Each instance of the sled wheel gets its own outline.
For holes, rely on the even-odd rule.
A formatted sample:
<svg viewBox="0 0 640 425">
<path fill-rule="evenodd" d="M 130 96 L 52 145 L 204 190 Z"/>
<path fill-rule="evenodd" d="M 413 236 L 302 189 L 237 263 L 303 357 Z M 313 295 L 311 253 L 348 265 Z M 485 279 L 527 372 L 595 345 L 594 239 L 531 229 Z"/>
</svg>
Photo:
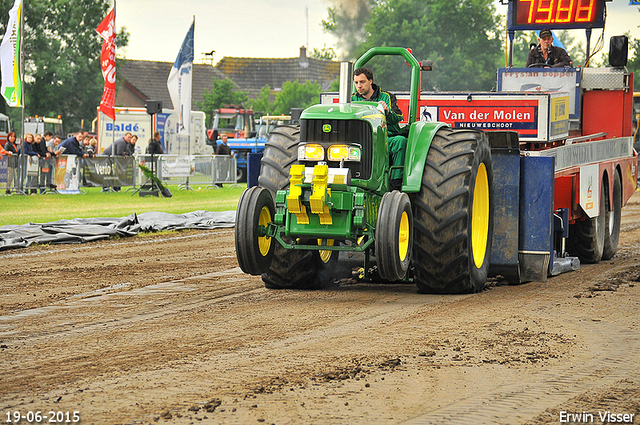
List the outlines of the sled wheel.
<svg viewBox="0 0 640 425">
<path fill-rule="evenodd" d="M 246 273 L 258 276 L 268 270 L 273 258 L 275 241 L 261 233 L 261 229 L 265 229 L 272 220 L 275 210 L 273 200 L 268 190 L 257 186 L 245 190 L 240 198 L 236 215 L 235 238 L 236 255 L 241 269 Z"/>
<path fill-rule="evenodd" d="M 413 219 L 415 228 L 412 263 L 415 270 L 415 280 L 420 292 L 433 293 L 468 293 L 482 290 L 486 281 L 490 259 L 493 227 L 493 176 L 490 147 L 485 133 L 467 129 L 441 128 L 436 134 L 430 146 L 423 174 L 420 191 L 412 197 Z"/>
<path fill-rule="evenodd" d="M 411 261 L 411 246 L 413 242 L 413 217 L 411 209 L 411 203 L 407 194 L 395 190 L 384 194 L 380 204 L 376 227 L 375 252 L 380 277 L 390 282 L 401 280 L 405 277 Z"/>
<path fill-rule="evenodd" d="M 600 195 L 599 216 L 592 218 L 587 218 L 582 221 L 577 221 L 569 228 L 568 251 L 571 255 L 577 255 L 582 263 L 597 263 L 603 258 L 603 254 L 605 242 L 605 235 L 607 231 L 606 213 L 607 213 L 604 185 L 601 182 L 600 191 Z"/>
<path fill-rule="evenodd" d="M 622 186 L 620 174 L 616 171 L 614 177 L 612 196 L 612 201 L 607 203 L 609 206 L 605 215 L 605 231 L 604 246 L 602 260 L 610 260 L 616 253 L 619 240 L 620 227 L 621 223 L 622 195 Z M 606 197 L 607 201 L 609 200 L 609 196 Z"/>
</svg>

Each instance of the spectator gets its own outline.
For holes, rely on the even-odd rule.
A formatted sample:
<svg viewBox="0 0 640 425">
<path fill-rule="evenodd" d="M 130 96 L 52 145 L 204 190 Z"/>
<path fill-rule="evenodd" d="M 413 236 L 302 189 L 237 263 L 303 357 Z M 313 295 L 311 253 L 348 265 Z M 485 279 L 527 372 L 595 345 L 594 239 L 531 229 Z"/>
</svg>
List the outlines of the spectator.
<svg viewBox="0 0 640 425">
<path fill-rule="evenodd" d="M 92 147 L 90 143 L 91 141 L 91 136 L 87 135 L 83 135 L 82 139 L 82 143 L 81 146 L 84 153 L 87 154 L 87 157 L 92 158 L 95 156 L 95 148 Z"/>
<path fill-rule="evenodd" d="M 160 141 L 160 134 L 157 130 L 154 134 L 154 135 L 153 139 L 150 139 L 148 146 L 146 150 L 146 153 L 151 155 L 151 156 L 164 154 L 164 149 L 163 151 L 162 145 Z"/>
<path fill-rule="evenodd" d="M 34 135 L 30 133 L 25 133 L 25 140 L 21 146 L 21 151 L 22 159 L 21 163 L 22 167 L 22 180 L 24 183 L 25 194 L 29 191 L 32 194 L 37 194 L 36 184 L 37 186 L 37 176 L 28 176 L 28 164 L 37 157 L 40 157 L 34 148 L 35 140 Z"/>
<path fill-rule="evenodd" d="M 4 148 L 7 153 L 8 157 L 8 163 L 7 186 L 5 192 L 7 195 L 11 193 L 11 188 L 18 188 L 18 173 L 15 172 L 18 166 L 18 148 L 16 144 L 16 135 L 14 131 L 10 131 L 7 137 L 7 141 Z"/>
<path fill-rule="evenodd" d="M 117 139 L 103 151 L 102 155 L 109 156 L 113 155 L 120 156 L 126 155 L 125 154 L 128 144 L 132 137 L 132 133 L 128 132 L 121 138 Z"/>
<path fill-rule="evenodd" d="M 125 155 L 126 156 L 132 156 L 136 153 L 135 151 L 135 147 L 138 139 L 138 135 L 132 135 L 128 142 L 126 146 Z"/>
<path fill-rule="evenodd" d="M 51 171 L 52 167 L 51 162 L 51 153 L 47 147 L 48 142 L 52 139 L 52 132 L 45 132 L 44 137 L 39 134 L 36 134 L 35 139 L 34 149 L 38 154 L 40 158 L 39 165 L 40 174 L 39 183 L 40 192 L 42 195 L 45 191 L 45 188 L 50 187 L 51 181 Z"/>
<path fill-rule="evenodd" d="M 89 157 L 92 158 L 97 154 L 97 140 L 94 138 L 88 137 L 88 144 L 86 144 L 85 149 L 88 154 L 89 152 Z"/>
<path fill-rule="evenodd" d="M 103 151 L 102 155 L 111 156 L 126 156 L 127 148 L 132 137 L 133 137 L 132 133 L 128 132 L 121 138 L 117 139 Z M 121 187 L 117 186 L 113 186 L 113 190 L 117 192 L 121 191 Z M 103 187 L 102 192 L 108 192 L 108 187 Z"/>
<path fill-rule="evenodd" d="M 83 139 L 83 135 L 82 131 L 77 131 L 74 135 L 62 142 L 54 152 L 57 157 L 61 154 L 70 155 L 75 155 L 81 158 L 85 158 L 88 157 L 88 154 L 84 152 L 82 147 L 80 143 Z"/>
<path fill-rule="evenodd" d="M 62 141 L 62 140 L 61 136 L 57 135 L 56 134 L 53 138 L 52 154 L 54 152 L 55 152 Z"/>
<path fill-rule="evenodd" d="M 216 155 L 233 155 L 233 153 L 227 143 L 228 138 L 226 134 L 222 133 L 220 139 L 219 143 L 217 145 L 215 152 Z"/>
</svg>

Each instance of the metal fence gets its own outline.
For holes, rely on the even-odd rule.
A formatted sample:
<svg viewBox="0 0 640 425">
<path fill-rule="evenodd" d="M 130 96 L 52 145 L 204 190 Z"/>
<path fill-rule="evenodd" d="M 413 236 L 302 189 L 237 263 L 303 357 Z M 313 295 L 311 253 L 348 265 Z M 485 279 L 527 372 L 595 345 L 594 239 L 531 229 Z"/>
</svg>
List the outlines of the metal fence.
<svg viewBox="0 0 640 425">
<path fill-rule="evenodd" d="M 153 157 L 153 164 L 151 155 L 136 155 L 135 162 L 153 170 L 163 183 L 179 186 L 184 189 L 191 189 L 193 185 L 208 188 L 215 188 L 222 184 L 237 184 L 237 165 L 235 156 L 219 155 L 157 155 Z M 85 181 L 84 175 L 89 173 L 84 160 L 71 156 L 62 156 L 58 158 L 41 159 L 36 156 L 20 155 L 12 158 L 5 156 L 0 161 L 0 186 L 5 194 L 56 193 L 62 186 L 56 184 L 56 173 L 62 164 L 66 164 L 68 158 L 73 158 L 72 166 L 79 170 L 78 187 L 96 186 Z M 144 184 L 146 178 L 139 167 L 134 167 L 133 180 L 133 187 Z"/>
<path fill-rule="evenodd" d="M 174 184 L 179 185 L 179 188 L 191 189 L 193 185 L 207 188 L 211 188 L 224 183 L 233 184 L 237 184 L 237 175 L 236 171 L 237 165 L 235 156 L 223 155 L 191 155 L 187 156 L 171 155 L 158 155 L 156 163 L 157 175 L 163 183 Z M 150 157 L 145 155 L 146 160 L 150 160 Z"/>
</svg>

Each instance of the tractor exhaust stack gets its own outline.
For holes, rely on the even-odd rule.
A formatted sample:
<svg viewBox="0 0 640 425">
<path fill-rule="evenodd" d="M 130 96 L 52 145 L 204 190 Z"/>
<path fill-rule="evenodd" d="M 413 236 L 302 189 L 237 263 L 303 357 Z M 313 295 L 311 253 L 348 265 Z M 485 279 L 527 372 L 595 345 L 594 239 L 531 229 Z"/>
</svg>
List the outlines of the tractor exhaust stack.
<svg viewBox="0 0 640 425">
<path fill-rule="evenodd" d="M 340 77 L 339 96 L 339 103 L 351 103 L 351 98 L 352 86 L 353 62 L 341 62 L 340 67 Z"/>
</svg>

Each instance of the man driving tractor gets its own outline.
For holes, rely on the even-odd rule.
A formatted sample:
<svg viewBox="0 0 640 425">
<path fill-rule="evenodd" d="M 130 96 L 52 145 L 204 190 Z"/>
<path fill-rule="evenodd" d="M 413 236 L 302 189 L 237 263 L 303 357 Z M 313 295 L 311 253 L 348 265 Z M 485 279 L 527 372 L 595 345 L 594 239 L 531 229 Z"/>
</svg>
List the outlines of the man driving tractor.
<svg viewBox="0 0 640 425">
<path fill-rule="evenodd" d="M 356 87 L 356 92 L 352 96 L 352 101 L 366 101 L 379 102 L 385 112 L 388 131 L 388 136 L 390 165 L 404 167 L 404 162 L 407 142 L 407 138 L 401 134 L 401 130 L 399 124 L 403 118 L 402 112 L 397 105 L 396 98 L 394 94 L 384 91 L 377 85 L 373 83 L 373 74 L 371 70 L 362 67 L 355 70 L 353 74 L 353 80 Z M 390 179 L 390 190 L 401 190 L 403 179 L 403 169 L 392 169 Z"/>
</svg>

